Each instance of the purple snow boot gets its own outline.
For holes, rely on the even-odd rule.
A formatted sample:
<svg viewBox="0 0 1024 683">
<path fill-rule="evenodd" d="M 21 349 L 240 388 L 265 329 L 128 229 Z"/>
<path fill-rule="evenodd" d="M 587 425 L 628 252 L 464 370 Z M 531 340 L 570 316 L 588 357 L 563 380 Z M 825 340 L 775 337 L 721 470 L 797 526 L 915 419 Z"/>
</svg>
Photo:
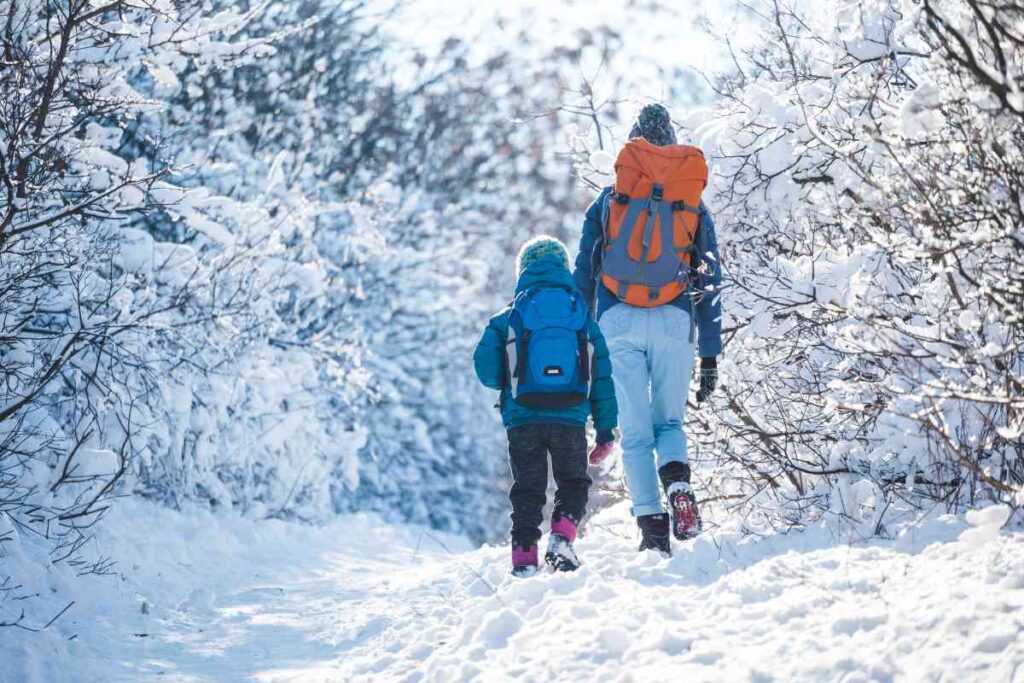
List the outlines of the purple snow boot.
<svg viewBox="0 0 1024 683">
<path fill-rule="evenodd" d="M 512 565 L 513 563 L 512 575 L 516 577 L 522 578 L 531 576 L 537 572 L 538 564 L 538 546 L 534 544 L 524 547 L 513 542 L 512 551 Z"/>
<path fill-rule="evenodd" d="M 572 544 L 576 540 L 577 530 L 577 525 L 572 519 L 564 515 L 560 515 L 552 520 L 548 548 L 544 560 L 556 571 L 574 571 L 579 568 L 580 562 L 574 551 Z"/>
</svg>

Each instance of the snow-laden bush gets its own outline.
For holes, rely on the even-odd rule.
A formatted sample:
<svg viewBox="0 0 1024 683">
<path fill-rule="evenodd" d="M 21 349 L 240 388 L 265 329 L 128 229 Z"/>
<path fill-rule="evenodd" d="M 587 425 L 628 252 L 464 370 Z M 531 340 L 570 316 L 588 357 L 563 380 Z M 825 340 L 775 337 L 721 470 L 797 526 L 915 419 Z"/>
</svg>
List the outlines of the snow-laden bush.
<svg viewBox="0 0 1024 683">
<path fill-rule="evenodd" d="M 160 109 L 151 92 L 163 86 L 177 64 L 207 54 L 227 59 L 252 47 L 230 37 L 247 17 L 234 11 L 214 16 L 178 12 L 168 3 L 112 3 L 99 7 L 86 1 L 63 3 L 10 3 L 4 7 L 3 68 L 0 72 L 0 182 L 3 188 L 0 252 L 0 513 L 6 518 L 0 545 L 38 539 L 50 546 L 53 560 L 69 560 L 80 572 L 104 570 L 105 561 L 87 562 L 79 552 L 121 484 L 135 476 L 138 464 L 170 456 L 171 435 L 190 419 L 191 401 L 175 388 L 197 368 L 243 352 L 247 341 L 236 334 L 255 321 L 252 303 L 259 275 L 252 262 L 230 247 L 234 238 L 210 216 L 205 205 L 210 195 L 190 195 L 173 183 L 172 168 L 157 157 L 139 159 L 122 149 L 123 128 L 139 115 Z M 203 236 L 192 244 L 168 244 L 130 226 L 134 216 L 161 206 Z M 17 579 L 1 577 L 0 622 L 24 624 Z M 177 410 L 179 425 L 165 419 Z"/>
<path fill-rule="evenodd" d="M 878 520 L 895 499 L 937 501 L 950 506 L 1012 496 L 1024 483 L 1024 363 L 1021 312 L 1024 308 L 1024 209 L 1024 111 L 1020 91 L 1024 74 L 1023 5 L 1015 3 L 861 1 L 857 2 L 765 2 L 752 5 L 761 37 L 722 87 L 723 105 L 694 132 L 714 158 L 716 205 L 728 275 L 724 398 L 715 416 L 697 413 L 693 420 L 706 460 L 723 464 L 706 476 L 715 493 L 766 511 L 782 500 L 783 516 L 793 521 L 822 510 Z"/>
</svg>

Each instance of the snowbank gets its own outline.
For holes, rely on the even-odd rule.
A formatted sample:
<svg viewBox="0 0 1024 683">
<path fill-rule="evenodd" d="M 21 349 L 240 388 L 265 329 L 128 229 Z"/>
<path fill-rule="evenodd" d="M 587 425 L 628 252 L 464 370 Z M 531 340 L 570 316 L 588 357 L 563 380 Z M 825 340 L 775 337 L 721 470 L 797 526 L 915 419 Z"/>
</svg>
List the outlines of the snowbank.
<svg viewBox="0 0 1024 683">
<path fill-rule="evenodd" d="M 357 642 L 373 630 L 371 614 L 385 610 L 375 600 L 390 602 L 390 595 L 374 596 L 398 570 L 445 556 L 469 548 L 464 540 L 411 526 L 386 526 L 375 515 L 348 515 L 321 527 L 275 520 L 253 521 L 232 513 L 221 515 L 193 510 L 176 511 L 130 498 L 116 504 L 97 533 L 96 545 L 102 556 L 117 559 L 113 575 L 76 577 L 68 564 L 50 565 L 48 573 L 41 573 L 48 547 L 25 538 L 6 546 L 3 561 L 16 577 L 36 576 L 29 590 L 41 596 L 32 609 L 43 614 L 58 614 L 74 598 L 74 604 L 48 628 L 36 633 L 16 628 L 0 628 L 0 682 L 34 683 L 139 681 L 143 680 L 244 681 L 287 662 L 301 668 L 332 656 L 343 642 Z M 41 628 L 43 623 L 26 623 L 26 627 Z"/>
</svg>

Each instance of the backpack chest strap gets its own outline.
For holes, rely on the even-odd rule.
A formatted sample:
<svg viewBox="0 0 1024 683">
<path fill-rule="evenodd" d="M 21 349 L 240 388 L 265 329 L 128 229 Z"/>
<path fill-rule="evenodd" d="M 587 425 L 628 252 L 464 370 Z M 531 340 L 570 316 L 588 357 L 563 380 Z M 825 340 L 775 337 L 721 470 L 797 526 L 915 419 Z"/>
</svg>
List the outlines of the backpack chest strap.
<svg viewBox="0 0 1024 683">
<path fill-rule="evenodd" d="M 695 207 L 686 203 L 685 201 L 680 200 L 672 202 L 672 211 L 687 212 L 700 216 L 700 207 Z"/>
</svg>

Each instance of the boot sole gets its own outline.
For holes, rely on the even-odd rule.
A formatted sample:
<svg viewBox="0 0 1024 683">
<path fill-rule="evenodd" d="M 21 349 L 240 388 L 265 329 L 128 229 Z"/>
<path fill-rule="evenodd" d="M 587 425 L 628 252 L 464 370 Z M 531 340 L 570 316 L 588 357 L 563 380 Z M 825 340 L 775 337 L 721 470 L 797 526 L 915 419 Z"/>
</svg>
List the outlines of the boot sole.
<svg viewBox="0 0 1024 683">
<path fill-rule="evenodd" d="M 694 502 L 688 500 L 685 494 L 678 494 L 675 501 L 672 505 L 672 534 L 675 539 L 679 541 L 685 541 L 695 539 L 701 532 L 702 522 L 699 514 L 696 510 L 696 506 Z M 681 521 L 677 516 L 691 507 L 694 509 L 696 520 L 696 525 L 684 533 L 679 533 L 678 528 Z M 678 504 L 682 502 L 682 507 Z"/>
<path fill-rule="evenodd" d="M 556 555 L 553 553 L 549 553 L 544 556 L 544 560 L 550 567 L 556 571 L 574 571 L 580 568 L 580 564 L 573 564 L 572 561 L 560 555 Z"/>
<path fill-rule="evenodd" d="M 570 543 L 564 537 L 554 532 L 551 536 L 548 550 L 545 555 L 545 561 L 555 572 L 565 572 L 574 571 L 579 568 L 580 564 Z M 559 545 L 567 549 L 567 553 L 557 552 Z"/>
<path fill-rule="evenodd" d="M 552 553 L 548 553 L 545 557 L 545 561 L 555 572 L 568 572 L 575 571 L 579 568 L 580 564 L 575 564 L 570 560 L 563 556 Z"/>
</svg>

